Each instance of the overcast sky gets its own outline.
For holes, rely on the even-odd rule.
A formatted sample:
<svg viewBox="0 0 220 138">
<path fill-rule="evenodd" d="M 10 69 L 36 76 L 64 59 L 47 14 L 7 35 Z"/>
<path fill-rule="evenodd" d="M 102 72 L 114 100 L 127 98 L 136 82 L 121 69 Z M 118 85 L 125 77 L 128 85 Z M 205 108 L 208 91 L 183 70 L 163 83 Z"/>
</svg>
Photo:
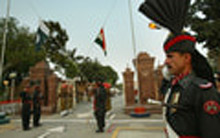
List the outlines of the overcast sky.
<svg viewBox="0 0 220 138">
<path fill-rule="evenodd" d="M 77 48 L 77 54 L 85 56 L 88 56 L 93 59 L 97 58 L 103 65 L 110 65 L 113 69 L 117 71 L 121 82 L 123 81 L 122 77 L 122 73 L 125 69 L 128 66 L 134 70 L 132 60 L 135 56 L 132 43 L 131 34 L 131 29 L 128 0 L 11 0 L 10 16 L 17 18 L 21 26 L 29 27 L 31 32 L 37 31 L 38 24 L 40 19 L 48 21 L 48 20 L 57 21 L 60 23 L 62 28 L 66 30 L 69 37 L 69 40 L 66 47 L 69 49 Z M 162 49 L 162 45 L 168 33 L 167 29 L 157 30 L 152 30 L 148 28 L 148 24 L 152 21 L 149 20 L 138 11 L 139 6 L 145 0 L 131 0 L 135 39 L 136 55 L 140 52 L 146 52 L 151 56 L 156 58 L 155 66 L 159 63 L 163 63 L 165 56 Z M 98 34 L 101 27 L 104 27 L 107 49 L 107 56 L 105 57 L 103 52 L 98 45 L 94 43 L 94 40 Z M 7 0 L 0 0 L 0 17 L 6 17 L 6 12 Z"/>
</svg>

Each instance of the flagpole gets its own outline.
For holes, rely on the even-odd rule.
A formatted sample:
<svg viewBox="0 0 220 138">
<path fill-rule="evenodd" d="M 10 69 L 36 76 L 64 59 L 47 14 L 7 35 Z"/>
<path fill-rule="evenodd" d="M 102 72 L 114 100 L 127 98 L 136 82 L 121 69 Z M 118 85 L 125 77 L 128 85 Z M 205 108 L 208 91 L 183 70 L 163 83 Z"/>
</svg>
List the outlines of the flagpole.
<svg viewBox="0 0 220 138">
<path fill-rule="evenodd" d="M 133 21 L 132 8 L 131 0 L 128 0 L 129 13 L 130 17 L 131 30 L 131 34 L 132 40 L 133 51 L 135 62 L 135 71 L 137 82 L 138 97 L 138 104 L 140 104 L 140 92 L 138 80 L 138 61 L 136 51 L 136 44 L 134 30 L 134 25 Z"/>
<path fill-rule="evenodd" d="M 4 28 L 3 41 L 1 55 L 0 71 L 0 81 L 1 85 L 2 85 L 1 81 L 2 82 L 3 71 L 4 61 L 5 53 L 6 45 L 6 41 L 8 30 L 8 22 L 9 18 L 10 4 L 10 0 L 7 0 L 7 10 L 5 24 Z"/>
</svg>

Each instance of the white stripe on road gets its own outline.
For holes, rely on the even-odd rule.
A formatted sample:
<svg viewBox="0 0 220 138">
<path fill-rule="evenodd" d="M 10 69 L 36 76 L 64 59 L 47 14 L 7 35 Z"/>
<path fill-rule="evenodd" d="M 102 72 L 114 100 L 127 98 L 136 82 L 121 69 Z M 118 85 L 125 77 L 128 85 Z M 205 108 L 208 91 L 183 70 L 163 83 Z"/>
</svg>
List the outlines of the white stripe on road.
<svg viewBox="0 0 220 138">
<path fill-rule="evenodd" d="M 61 127 L 51 128 L 46 131 L 46 132 L 36 138 L 44 138 L 51 134 L 53 132 L 61 132 L 59 133 L 64 132 L 65 128 L 64 126 L 59 126 Z"/>
<path fill-rule="evenodd" d="M 93 112 L 89 111 L 91 112 L 81 113 L 77 114 L 77 118 L 85 118 L 93 116 Z"/>
<path fill-rule="evenodd" d="M 161 123 L 165 122 L 161 119 L 115 119 L 110 122 L 115 123 L 117 124 L 120 123 L 142 123 L 140 122 L 145 123 Z M 88 119 L 41 119 L 41 122 L 52 123 L 88 123 Z M 16 119 L 12 121 L 16 122 L 21 122 L 21 120 L 19 119 Z M 95 122 L 95 120 L 91 120 L 91 122 Z M 109 121 L 109 119 L 106 119 L 106 121 Z"/>
<path fill-rule="evenodd" d="M 44 138 L 51 134 L 51 132 L 47 132 L 49 131 L 46 132 L 36 138 Z"/>
</svg>

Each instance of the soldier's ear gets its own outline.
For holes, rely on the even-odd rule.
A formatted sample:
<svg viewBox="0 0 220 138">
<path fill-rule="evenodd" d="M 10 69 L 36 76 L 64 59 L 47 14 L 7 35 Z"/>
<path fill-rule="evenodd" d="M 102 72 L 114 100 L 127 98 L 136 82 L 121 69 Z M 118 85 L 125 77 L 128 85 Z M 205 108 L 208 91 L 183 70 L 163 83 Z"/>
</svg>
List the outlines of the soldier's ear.
<svg viewBox="0 0 220 138">
<path fill-rule="evenodd" d="M 191 64 L 191 60 L 192 58 L 190 53 L 184 53 L 184 57 L 187 64 Z"/>
</svg>

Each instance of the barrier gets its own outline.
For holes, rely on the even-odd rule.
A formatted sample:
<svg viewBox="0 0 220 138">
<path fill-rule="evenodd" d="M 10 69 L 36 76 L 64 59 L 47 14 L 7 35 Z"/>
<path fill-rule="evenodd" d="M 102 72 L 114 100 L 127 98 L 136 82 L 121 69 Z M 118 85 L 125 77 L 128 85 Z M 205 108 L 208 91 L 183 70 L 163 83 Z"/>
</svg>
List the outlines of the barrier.
<svg viewBox="0 0 220 138">
<path fill-rule="evenodd" d="M 21 107 L 21 100 L 15 100 L 11 101 L 0 101 L 0 112 L 5 112 L 7 114 L 11 114 L 18 113 L 20 111 Z"/>
</svg>

